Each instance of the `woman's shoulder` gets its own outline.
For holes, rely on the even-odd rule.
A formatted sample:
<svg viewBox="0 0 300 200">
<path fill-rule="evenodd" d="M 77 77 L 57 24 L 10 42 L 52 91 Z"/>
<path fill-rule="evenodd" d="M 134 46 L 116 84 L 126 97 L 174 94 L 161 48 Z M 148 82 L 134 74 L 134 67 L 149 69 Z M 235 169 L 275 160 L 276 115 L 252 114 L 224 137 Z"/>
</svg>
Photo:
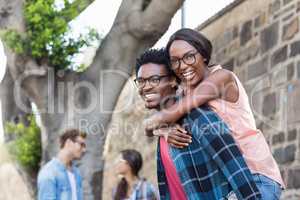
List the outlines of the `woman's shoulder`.
<svg viewBox="0 0 300 200">
<path fill-rule="evenodd" d="M 223 68 L 219 66 L 213 66 L 212 68 L 216 67 L 216 69 L 210 69 L 210 75 L 207 77 L 211 80 L 215 80 L 213 81 L 228 83 L 234 81 L 235 81 L 235 77 L 233 72 L 229 70 Z"/>
<path fill-rule="evenodd" d="M 141 180 L 141 184 L 143 188 L 147 188 L 147 191 L 156 191 L 155 186 L 149 181 L 145 178 L 142 178 Z"/>
<path fill-rule="evenodd" d="M 142 182 L 140 189 L 142 191 L 140 191 L 143 196 L 144 199 L 151 199 L 156 200 L 154 199 L 159 199 L 158 195 L 158 191 L 154 185 L 149 181 L 148 182 L 145 178 L 141 180 L 141 184 Z"/>
<path fill-rule="evenodd" d="M 210 67 L 209 65 L 209 70 L 211 75 L 214 74 L 219 74 L 227 76 L 232 76 L 233 74 L 233 72 L 229 70 L 224 68 L 220 65 L 211 65 Z"/>
<path fill-rule="evenodd" d="M 153 184 L 145 178 L 141 178 L 140 180 L 141 184 L 144 184 L 146 186 L 150 186 Z"/>
</svg>

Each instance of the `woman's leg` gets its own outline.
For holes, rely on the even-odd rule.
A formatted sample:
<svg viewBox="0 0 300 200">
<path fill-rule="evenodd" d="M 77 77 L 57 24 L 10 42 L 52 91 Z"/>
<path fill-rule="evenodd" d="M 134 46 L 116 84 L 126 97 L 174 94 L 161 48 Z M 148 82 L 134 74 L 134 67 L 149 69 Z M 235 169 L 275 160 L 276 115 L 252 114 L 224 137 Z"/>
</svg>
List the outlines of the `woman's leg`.
<svg viewBox="0 0 300 200">
<path fill-rule="evenodd" d="M 263 175 L 259 174 L 254 174 L 253 176 L 254 180 L 262 195 L 262 199 L 265 200 L 279 200 L 281 195 L 282 190 L 279 184 L 271 179 Z"/>
</svg>

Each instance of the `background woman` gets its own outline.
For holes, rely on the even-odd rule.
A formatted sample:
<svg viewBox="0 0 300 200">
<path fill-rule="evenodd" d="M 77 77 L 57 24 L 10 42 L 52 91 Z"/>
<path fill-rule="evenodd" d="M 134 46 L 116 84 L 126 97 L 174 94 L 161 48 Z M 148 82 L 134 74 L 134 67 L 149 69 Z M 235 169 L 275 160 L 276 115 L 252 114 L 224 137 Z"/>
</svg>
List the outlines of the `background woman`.
<svg viewBox="0 0 300 200">
<path fill-rule="evenodd" d="M 141 154 L 137 151 L 132 149 L 128 149 L 121 151 L 120 157 L 117 164 L 116 171 L 118 175 L 122 177 L 117 186 L 113 192 L 113 199 L 116 200 L 157 200 L 158 196 L 157 191 L 153 185 L 148 182 L 144 179 L 139 177 L 139 172 L 142 168 L 143 162 Z"/>
</svg>

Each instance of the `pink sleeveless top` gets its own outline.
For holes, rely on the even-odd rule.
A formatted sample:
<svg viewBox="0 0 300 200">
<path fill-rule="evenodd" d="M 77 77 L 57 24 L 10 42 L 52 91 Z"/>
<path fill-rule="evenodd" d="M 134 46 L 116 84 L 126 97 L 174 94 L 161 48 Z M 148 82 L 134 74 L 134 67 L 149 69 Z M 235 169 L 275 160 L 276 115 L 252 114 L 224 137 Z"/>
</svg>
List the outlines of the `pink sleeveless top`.
<svg viewBox="0 0 300 200">
<path fill-rule="evenodd" d="M 168 187 L 170 194 L 170 199 L 175 200 L 185 200 L 187 199 L 182 185 L 181 184 L 180 179 L 178 175 L 172 159 L 169 153 L 169 146 L 168 144 L 163 137 L 161 137 L 159 138 L 160 142 L 160 153 L 162 161 L 165 171 L 167 182 Z"/>
<path fill-rule="evenodd" d="M 238 87 L 239 95 L 238 99 L 235 103 L 229 102 L 221 99 L 217 99 L 207 102 L 210 106 L 227 124 L 232 132 L 233 137 L 240 148 L 243 155 L 248 166 L 252 173 L 258 173 L 266 176 L 279 183 L 283 187 L 285 187 L 278 165 L 273 157 L 268 145 L 261 131 L 256 128 L 255 120 L 252 112 L 250 106 L 249 102 L 248 97 L 244 88 L 239 80 L 235 74 L 233 74 L 235 78 Z M 220 66 L 216 66 L 212 68 L 211 73 L 223 68 Z"/>
</svg>

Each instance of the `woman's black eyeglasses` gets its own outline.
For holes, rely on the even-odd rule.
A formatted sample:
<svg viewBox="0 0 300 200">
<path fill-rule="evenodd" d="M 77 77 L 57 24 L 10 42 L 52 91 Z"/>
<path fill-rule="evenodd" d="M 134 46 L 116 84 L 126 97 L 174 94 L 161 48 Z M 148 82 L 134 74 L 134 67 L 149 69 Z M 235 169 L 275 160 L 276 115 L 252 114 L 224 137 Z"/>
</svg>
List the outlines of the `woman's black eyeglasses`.
<svg viewBox="0 0 300 200">
<path fill-rule="evenodd" d="M 181 58 L 172 58 L 170 59 L 170 63 L 172 70 L 176 70 L 179 69 L 180 65 L 181 65 L 181 61 L 182 61 L 187 65 L 193 65 L 196 61 L 196 54 L 200 53 L 198 52 L 193 52 L 195 53 L 189 52 L 188 52 Z"/>
</svg>

